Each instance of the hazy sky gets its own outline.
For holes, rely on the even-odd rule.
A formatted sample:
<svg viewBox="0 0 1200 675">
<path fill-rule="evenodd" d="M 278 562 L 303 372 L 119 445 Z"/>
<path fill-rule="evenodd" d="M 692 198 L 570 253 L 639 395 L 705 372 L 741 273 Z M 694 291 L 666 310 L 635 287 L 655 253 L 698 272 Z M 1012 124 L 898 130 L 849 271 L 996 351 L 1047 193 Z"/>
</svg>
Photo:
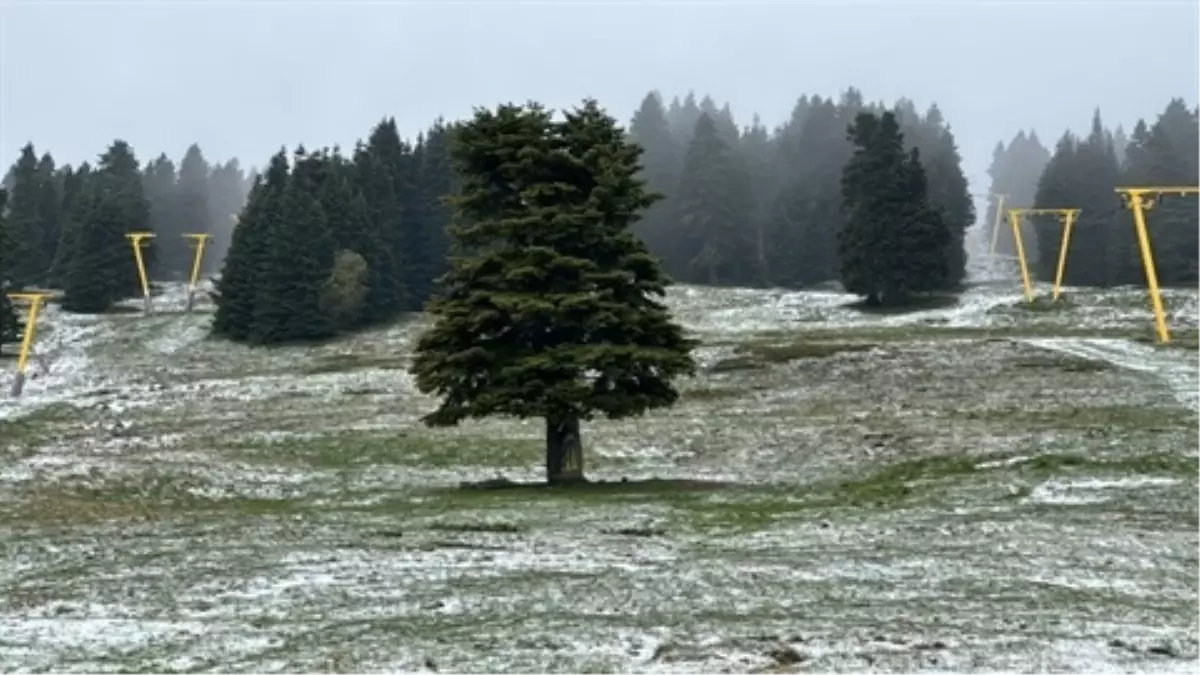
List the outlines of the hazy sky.
<svg viewBox="0 0 1200 675">
<path fill-rule="evenodd" d="M 836 94 L 850 84 L 861 88 L 869 100 L 911 98 L 922 108 L 936 100 L 956 133 L 970 179 L 984 182 L 992 146 L 1031 126 L 1050 144 L 1068 127 L 1084 131 L 1096 106 L 1111 124 L 1155 116 L 1173 95 L 1195 106 L 1198 96 L 1198 3 L 1194 0 L 1082 1 L 802 2 L 372 2 L 226 1 L 78 2 L 0 0 L 0 154 L 8 165 L 26 141 L 70 164 L 95 157 L 116 136 L 130 141 L 143 161 L 165 151 L 176 160 L 193 140 L 214 160 L 237 156 L 246 164 L 260 165 L 282 144 L 351 146 L 383 115 L 394 115 L 405 134 L 414 134 L 437 116 L 462 117 L 475 105 L 533 98 L 558 108 L 592 95 L 626 123 L 643 95 L 656 87 L 668 96 L 692 90 L 731 102 L 741 124 L 757 112 L 770 127 L 783 121 L 801 93 Z"/>
</svg>

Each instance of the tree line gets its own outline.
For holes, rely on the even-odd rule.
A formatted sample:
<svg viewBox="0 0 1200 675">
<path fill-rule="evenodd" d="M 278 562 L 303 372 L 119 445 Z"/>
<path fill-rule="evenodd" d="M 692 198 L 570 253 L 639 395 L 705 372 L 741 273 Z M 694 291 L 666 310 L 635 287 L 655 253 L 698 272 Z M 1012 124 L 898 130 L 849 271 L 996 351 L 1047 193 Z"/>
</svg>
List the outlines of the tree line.
<svg viewBox="0 0 1200 675">
<path fill-rule="evenodd" d="M 862 92 L 850 87 L 837 100 L 816 95 L 800 96 L 787 122 L 771 132 L 754 116 L 750 124 L 740 129 L 728 104 L 718 108 L 711 97 L 690 93 L 667 104 L 658 92 L 647 93 L 630 124 L 631 137 L 645 149 L 643 174 L 652 189 L 664 196 L 635 228 L 653 253 L 661 257 L 673 278 L 686 283 L 734 285 L 763 285 L 798 288 L 838 279 L 837 235 L 848 215 L 841 209 L 841 173 L 855 151 L 847 130 L 859 113 L 893 112 L 906 149 L 918 149 L 931 205 L 949 229 L 947 284 L 958 284 L 965 275 L 964 233 L 975 220 L 974 206 L 952 131 L 935 104 L 922 115 L 911 100 L 902 99 L 893 106 L 865 102 Z"/>
<path fill-rule="evenodd" d="M 184 233 L 211 233 L 215 246 L 204 267 L 207 274 L 216 270 L 235 215 L 243 204 L 249 181 L 236 159 L 210 166 L 197 145 L 188 148 L 178 169 L 164 153 L 141 167 L 132 147 L 122 140 L 115 140 L 94 164 L 85 161 L 77 167 L 57 164 L 50 153 L 38 155 L 32 143 L 26 145 L 2 182 L 5 200 L 0 228 L 0 281 L 7 289 L 62 288 L 64 310 L 101 313 L 114 302 L 138 291 L 135 267 L 125 233 L 149 230 L 157 235 L 146 248 L 148 273 L 155 280 L 181 279 L 190 272 L 192 252 Z"/>
<path fill-rule="evenodd" d="M 335 148 L 309 151 L 299 146 L 290 156 L 285 148 L 272 157 L 264 174 L 256 179 L 234 231 L 230 249 L 214 295 L 217 305 L 213 333 L 236 340 L 259 344 L 325 339 L 339 332 L 377 324 L 406 312 L 419 311 L 434 292 L 435 280 L 446 270 L 449 211 L 442 198 L 453 192 L 456 176 L 450 163 L 448 145 L 452 127 L 440 120 L 410 143 L 400 137 L 394 119 L 387 118 L 374 127 L 365 143 L 360 141 L 349 158 Z"/>
<path fill-rule="evenodd" d="M 252 184 L 234 229 L 216 293 L 215 333 L 234 339 L 262 343 L 324 338 L 423 308 L 446 268 L 448 209 L 442 198 L 453 191 L 460 168 L 451 165 L 450 148 L 458 125 L 439 121 L 411 143 L 399 137 L 394 120 L 384 119 L 348 158 L 336 149 L 279 151 L 262 174 L 240 180 Z M 838 261 L 853 257 L 841 229 L 853 229 L 843 205 L 842 171 L 865 139 L 846 134 L 858 113 L 884 111 L 882 104 L 865 104 L 859 91 L 849 88 L 839 100 L 802 96 L 787 124 L 771 133 L 757 120 L 740 130 L 728 105 L 718 109 L 709 97 L 687 96 L 665 107 L 659 94 L 649 93 L 625 134 L 645 150 L 639 175 L 658 198 L 634 229 L 675 279 L 690 283 L 803 286 L 844 277 Z M 87 174 L 106 175 L 112 202 L 91 217 L 97 224 L 73 274 L 54 264 L 42 275 L 9 275 L 17 285 L 39 278 L 64 286 L 66 311 L 103 311 L 112 302 L 137 290 L 124 232 L 145 228 L 160 234 L 148 256 L 154 278 L 170 278 L 166 270 L 186 271 L 185 249 L 160 247 L 174 224 L 198 221 L 203 170 L 198 149 L 189 150 L 178 171 L 163 157 L 139 171 L 127 144 L 118 141 Z M 921 171 L 921 191 L 909 200 L 927 204 L 941 231 L 931 269 L 908 269 L 903 291 L 885 296 L 868 288 L 864 295 L 873 302 L 893 301 L 913 290 L 955 287 L 963 278 L 965 260 L 960 242 L 973 210 L 951 133 L 935 106 L 922 116 L 904 99 L 891 110 L 888 138 L 900 141 Z M 71 251 L 79 227 L 63 228 L 61 251 Z M 218 171 L 210 171 L 206 185 L 218 184 Z M 34 226 L 23 224 L 4 229 L 20 233 Z"/>
<path fill-rule="evenodd" d="M 1140 119 L 1131 133 L 1106 127 L 1098 110 L 1094 115 L 1090 131 L 1084 138 L 1066 131 L 1051 152 L 1044 148 L 1033 134 L 1018 134 L 1008 146 L 998 146 L 991 167 L 992 192 L 1010 195 L 1005 208 L 1082 208 L 1069 248 L 1065 280 L 1067 284 L 1085 286 L 1145 285 L 1145 280 L 1132 215 L 1113 188 L 1125 186 L 1197 186 L 1200 179 L 1200 108 L 1189 108 L 1182 99 L 1172 99 L 1152 124 Z M 1159 281 L 1165 285 L 1195 286 L 1200 279 L 1198 272 L 1200 210 L 1195 195 L 1185 197 L 1167 196 L 1146 215 Z M 1032 244 L 1035 260 L 1032 270 L 1041 281 L 1053 280 L 1062 231 L 1057 221 L 1044 219 L 1022 226 L 1023 240 Z M 1012 236 L 1007 221 L 1003 221 L 997 252 L 1012 252 Z M 988 223 L 993 223 L 997 200 L 991 199 Z"/>
</svg>

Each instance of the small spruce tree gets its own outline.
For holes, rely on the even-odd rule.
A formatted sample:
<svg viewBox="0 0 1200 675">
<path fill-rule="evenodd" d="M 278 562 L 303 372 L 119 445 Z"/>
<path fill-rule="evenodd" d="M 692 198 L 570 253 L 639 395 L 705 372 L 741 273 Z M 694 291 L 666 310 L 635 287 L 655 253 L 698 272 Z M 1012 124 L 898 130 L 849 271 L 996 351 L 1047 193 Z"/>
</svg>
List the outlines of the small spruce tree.
<svg viewBox="0 0 1200 675">
<path fill-rule="evenodd" d="M 449 272 L 441 279 L 442 292 L 427 305 L 435 323 L 419 340 L 412 368 L 420 390 L 438 395 L 440 405 L 423 419 L 431 426 L 449 426 L 467 418 L 504 414 L 546 420 L 546 477 L 552 485 L 584 481 L 579 423 L 600 414 L 617 419 L 674 403 L 679 397 L 671 379 L 694 371 L 690 341 L 654 296 L 662 296 L 668 282 L 660 266 L 630 229 L 656 198 L 638 176 L 641 149 L 627 140 L 623 129 L 591 100 L 557 124 L 540 105 L 501 105 L 495 112 L 482 109 L 457 130 L 453 152 L 461 183 L 451 201 L 457 221 L 451 229 L 455 254 Z"/>
<path fill-rule="evenodd" d="M 952 234 L 939 212 L 929 204 L 927 186 L 918 149 L 905 152 L 903 136 L 893 113 L 885 112 L 880 117 L 870 113 L 859 113 L 847 131 L 856 151 L 843 170 L 842 183 L 843 207 L 846 217 L 838 234 L 838 253 L 841 282 L 849 292 L 865 296 L 868 304 L 901 304 L 913 294 L 943 288 L 950 273 Z"/>
</svg>

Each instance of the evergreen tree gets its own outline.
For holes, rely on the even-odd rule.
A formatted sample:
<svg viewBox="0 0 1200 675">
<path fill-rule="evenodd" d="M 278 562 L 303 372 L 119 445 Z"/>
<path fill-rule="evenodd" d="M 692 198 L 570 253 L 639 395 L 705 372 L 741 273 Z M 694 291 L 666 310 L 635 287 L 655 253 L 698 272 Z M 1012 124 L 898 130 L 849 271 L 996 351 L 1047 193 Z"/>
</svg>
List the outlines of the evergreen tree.
<svg viewBox="0 0 1200 675">
<path fill-rule="evenodd" d="M 1122 221 L 1128 229 L 1129 215 L 1122 211 L 1120 197 L 1113 191 L 1121 177 L 1110 135 L 1104 127 L 1100 115 L 1096 110 L 1088 137 L 1079 142 L 1069 135 L 1064 138 L 1040 179 L 1034 207 L 1047 209 L 1062 208 L 1080 208 L 1081 213 L 1075 227 L 1080 236 L 1073 237 L 1069 248 L 1064 283 L 1068 285 L 1105 286 L 1114 283 L 1110 253 L 1113 249 L 1113 236 L 1121 233 L 1113 226 Z M 1054 279 L 1061 238 L 1061 227 L 1051 221 L 1038 223 L 1034 230 L 1039 249 L 1042 253 L 1033 267 L 1033 272 L 1039 280 L 1050 281 Z"/>
<path fill-rule="evenodd" d="M 1121 182 L 1130 185 L 1183 186 L 1197 186 L 1197 157 L 1200 153 L 1200 122 L 1195 111 L 1189 110 L 1181 99 L 1173 99 L 1151 127 L 1139 122 L 1128 150 L 1128 159 Z M 1196 196 L 1163 195 L 1146 219 L 1159 280 L 1161 284 L 1194 286 L 1197 282 L 1197 254 L 1200 241 L 1196 224 L 1199 216 Z M 1123 211 L 1114 223 L 1110 243 L 1110 265 L 1120 266 L 1110 273 L 1115 283 L 1145 283 L 1135 239 L 1132 215 Z"/>
<path fill-rule="evenodd" d="M 370 278 L 368 294 L 364 307 L 360 315 L 363 322 L 369 324 L 381 322 L 395 317 L 404 307 L 405 291 L 400 276 L 401 265 L 395 258 L 395 233 L 399 226 L 400 210 L 391 176 L 379 152 L 375 152 L 368 146 L 360 146 L 354 157 L 355 182 L 368 210 L 369 224 L 375 238 L 381 243 L 367 260 Z"/>
<path fill-rule="evenodd" d="M 214 334 L 237 341 L 248 341 L 255 333 L 255 312 L 264 271 L 269 253 L 270 235 L 274 221 L 282 218 L 283 198 L 289 184 L 289 167 L 286 151 L 281 149 L 270 161 L 265 175 L 256 178 L 244 207 L 232 232 L 230 249 L 225 259 L 214 297 L 217 306 L 212 329 Z"/>
<path fill-rule="evenodd" d="M 686 148 L 691 141 L 696 126 L 702 113 L 694 93 L 689 91 L 682 103 L 677 106 L 674 101 L 668 112 L 667 117 L 671 131 L 676 143 L 677 147 Z"/>
<path fill-rule="evenodd" d="M 1051 159 L 1051 154 L 1041 143 L 1036 133 L 1019 131 L 1006 147 L 1002 142 L 996 147 L 988 174 L 991 180 L 986 220 L 989 243 L 994 240 L 996 244 L 995 253 L 1002 255 L 1015 255 L 1015 246 L 1008 217 L 1005 213 L 996 214 L 1000 207 L 999 194 L 1007 195 L 1003 205 L 1005 210 L 1016 208 L 1030 208 L 1034 203 L 1039 180 Z M 1022 220 L 1022 237 L 1029 260 L 1040 259 L 1034 225 Z M 998 225 L 1002 230 L 997 233 L 992 228 Z"/>
<path fill-rule="evenodd" d="M 160 154 L 156 159 L 148 163 L 143 170 L 143 189 L 150 209 L 149 228 L 164 239 L 154 249 L 171 251 L 172 247 L 171 237 L 180 236 L 179 215 L 177 193 L 178 176 L 174 163 L 164 154 Z M 152 278 L 160 279 L 177 277 L 177 270 L 171 270 L 168 266 L 171 261 L 172 253 L 164 257 L 158 256 L 148 262 L 147 266 Z"/>
<path fill-rule="evenodd" d="M 365 197 L 356 191 L 354 185 L 354 165 L 336 153 L 331 160 L 331 174 L 324 182 L 318 198 L 328 223 L 335 248 L 340 251 L 351 251 L 358 254 L 367 267 L 366 277 L 367 295 L 357 313 L 356 321 L 360 326 L 389 317 L 395 302 L 384 300 L 382 309 L 369 307 L 368 301 L 380 302 L 382 296 L 393 292 L 396 287 L 395 269 L 388 249 L 382 245 L 379 232 L 375 229 Z M 368 315 L 363 315 L 366 309 L 372 310 Z"/>
<path fill-rule="evenodd" d="M 68 312 L 95 313 L 106 311 L 115 301 L 140 293 L 138 274 L 126 233 L 146 230 L 149 222 L 149 206 L 144 196 L 139 166 L 133 151 L 126 142 L 117 139 L 101 157 L 96 174 L 88 180 L 84 194 L 80 196 L 80 220 L 68 266 L 65 270 L 62 308 Z"/>
<path fill-rule="evenodd" d="M 63 193 L 59 239 L 55 248 L 55 256 L 48 275 L 48 282 L 55 287 L 61 287 L 66 272 L 70 265 L 70 260 L 75 248 L 75 242 L 82 220 L 86 214 L 86 208 L 81 198 L 92 171 L 90 165 L 85 161 L 73 172 L 69 166 L 65 167 L 62 179 Z"/>
<path fill-rule="evenodd" d="M 424 134 L 420 134 L 415 145 L 404 144 L 405 152 L 400 170 L 397 192 L 402 212 L 400 241 L 407 262 L 401 272 L 404 287 L 407 292 L 407 311 L 420 311 L 432 294 L 438 265 L 433 258 L 434 253 L 427 221 L 430 216 L 428 200 L 421 188 L 420 168 L 424 161 L 425 147 Z"/>
<path fill-rule="evenodd" d="M 777 189 L 771 170 L 775 157 L 775 147 L 772 143 L 768 130 L 761 122 L 759 116 L 755 115 L 750 126 L 741 137 L 739 144 L 739 159 L 746 173 L 750 187 L 751 209 L 749 216 L 754 235 L 755 264 L 759 277 L 754 281 L 761 282 L 766 281 L 767 263 L 766 236 L 767 214 Z"/>
<path fill-rule="evenodd" d="M 301 149 L 296 154 L 294 169 L 282 196 L 278 217 L 270 218 L 264 234 L 265 248 L 254 310 L 254 321 L 250 337 L 255 343 L 268 344 L 322 340 L 334 335 L 337 329 L 321 307 L 322 292 L 333 268 L 334 241 L 326 215 L 317 197 L 328 176 L 328 160 L 322 153 L 308 154 Z"/>
<path fill-rule="evenodd" d="M 943 288 L 951 289 L 960 285 L 966 276 L 966 254 L 964 244 L 966 231 L 976 220 L 974 202 L 970 193 L 970 187 L 962 168 L 961 159 L 953 133 L 948 127 L 937 106 L 933 105 L 921 120 L 922 128 L 918 143 L 912 145 L 920 149 L 921 163 L 925 172 L 930 205 L 940 213 L 942 220 L 950 230 L 951 238 L 947 250 L 947 276 L 943 282 Z"/>
<path fill-rule="evenodd" d="M 364 150 L 356 155 L 356 168 L 357 181 L 371 211 L 373 223 L 390 258 L 394 271 L 395 287 L 387 292 L 373 289 L 367 302 L 366 315 L 375 320 L 391 318 L 397 313 L 413 306 L 415 296 L 405 285 L 410 253 L 406 248 L 405 226 L 402 200 L 410 194 L 407 149 L 399 136 L 393 119 L 384 119 L 373 128 Z"/>
<path fill-rule="evenodd" d="M 426 231 L 425 240 L 428 247 L 427 257 L 429 261 L 428 271 L 435 282 L 430 287 L 430 298 L 437 291 L 437 280 L 448 271 L 449 238 L 447 231 L 451 218 L 451 211 L 444 200 L 455 191 L 455 177 L 450 151 L 450 146 L 453 130 L 439 118 L 426 135 L 419 173 L 419 191 L 424 204 L 423 215 L 423 226 Z"/>
<path fill-rule="evenodd" d="M 832 99 L 813 98 L 806 103 L 804 127 L 798 130 L 789 130 L 780 143 L 779 160 L 775 165 L 781 188 L 772 205 L 767 230 L 768 248 L 767 261 L 770 283 L 786 287 L 801 287 L 837 278 L 836 236 L 842 217 L 840 191 L 842 169 L 853 151 L 845 136 L 847 121 Z"/>
<path fill-rule="evenodd" d="M 62 216 L 63 186 L 53 158 L 49 153 L 44 153 L 40 159 L 37 170 L 38 210 L 38 229 L 40 233 L 40 250 L 38 254 L 39 277 L 44 283 L 47 279 L 55 256 L 60 235 Z"/>
<path fill-rule="evenodd" d="M 937 289 L 943 285 L 948 273 L 948 246 L 952 240 L 952 232 L 928 201 L 926 181 L 918 149 L 904 151 L 904 139 L 894 114 L 886 111 L 880 116 L 865 112 L 857 115 L 848 136 L 857 148 L 845 167 L 842 180 L 843 207 L 847 215 L 838 234 L 838 253 L 841 281 L 849 292 L 864 296 L 869 304 L 898 304 L 915 293 Z"/>
<path fill-rule="evenodd" d="M 737 161 L 733 151 L 720 136 L 713 120 L 708 114 L 701 114 L 686 154 L 678 192 L 679 224 L 684 229 L 678 242 L 689 264 L 684 278 L 702 280 L 710 284 L 728 284 L 747 283 L 757 276 L 754 266 L 754 232 L 746 227 L 753 207 L 752 197 L 746 174 Z"/>
<path fill-rule="evenodd" d="M 8 200 L 7 227 L 8 231 L 7 244 L 10 248 L 9 280 L 13 288 L 19 289 L 42 283 L 51 261 L 45 258 L 43 211 L 43 179 L 39 171 L 38 160 L 33 144 L 29 143 L 22 148 L 20 156 L 12 170 L 12 185 Z"/>
<path fill-rule="evenodd" d="M 21 327 L 18 321 L 16 311 L 7 295 L 8 288 L 9 272 L 11 265 L 10 252 L 15 250 L 8 241 L 9 230 L 6 215 L 8 192 L 5 188 L 0 188 L 0 355 L 5 344 L 19 341 Z"/>
<path fill-rule="evenodd" d="M 670 379 L 692 371 L 691 343 L 654 296 L 662 296 L 667 282 L 660 268 L 629 228 L 655 200 L 638 177 L 641 148 L 626 141 L 623 130 L 591 100 L 556 124 L 541 106 L 502 105 L 495 111 L 481 110 L 457 131 L 454 152 L 462 183 L 453 201 L 459 221 L 452 232 L 458 256 L 445 278 L 445 291 L 428 306 L 436 323 L 420 338 L 412 368 L 420 390 L 440 396 L 439 407 L 424 418 L 430 425 L 453 425 L 464 419 L 500 414 L 545 418 L 547 439 L 546 472 L 551 485 L 584 480 L 579 423 L 599 413 L 615 419 L 673 403 L 679 397 Z"/>
<path fill-rule="evenodd" d="M 238 215 L 247 202 L 248 192 L 254 181 L 248 181 L 236 158 L 214 167 L 209 177 L 206 209 L 209 219 L 207 231 L 213 236 L 206 245 L 206 252 L 204 260 L 204 274 L 212 274 L 218 271 L 231 245 L 233 230 Z"/>
<path fill-rule="evenodd" d="M 667 118 L 667 112 L 658 93 L 653 91 L 645 96 L 630 125 L 631 138 L 644 149 L 642 176 L 649 188 L 665 197 L 650 207 L 642 220 L 635 225 L 635 233 L 640 236 L 653 254 L 666 257 L 672 253 L 674 202 L 669 195 L 673 193 L 679 182 L 682 165 L 679 147 Z"/>
<path fill-rule="evenodd" d="M 209 233 L 210 217 L 208 210 L 208 187 L 209 166 L 199 146 L 193 143 L 186 151 L 180 164 L 173 202 L 174 219 L 169 230 L 158 232 L 157 248 L 160 256 L 159 266 L 165 279 L 185 279 L 189 277 L 193 262 L 194 252 L 192 241 L 184 235 Z"/>
</svg>

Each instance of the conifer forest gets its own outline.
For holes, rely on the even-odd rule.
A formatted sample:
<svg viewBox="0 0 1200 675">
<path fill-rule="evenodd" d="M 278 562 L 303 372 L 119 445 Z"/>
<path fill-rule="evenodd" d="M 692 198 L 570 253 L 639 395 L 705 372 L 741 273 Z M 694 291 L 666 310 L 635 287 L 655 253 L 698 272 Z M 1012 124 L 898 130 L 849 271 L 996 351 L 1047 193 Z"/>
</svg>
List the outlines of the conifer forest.
<svg viewBox="0 0 1200 675">
<path fill-rule="evenodd" d="M 486 102 L 407 131 L 386 110 L 348 147 L 282 137 L 273 156 L 217 157 L 198 145 L 139 148 L 117 135 L 91 160 L 71 165 L 33 137 L 11 158 L 0 196 L 0 672 L 1191 672 L 1198 666 L 1197 381 L 1200 111 L 1184 97 L 1155 102 L 1157 114 L 1119 123 L 1081 102 L 1082 130 L 1018 128 L 996 142 L 984 185 L 968 177 L 955 124 L 934 101 L 882 100 L 849 86 L 838 92 L 802 93 L 779 125 L 703 91 L 649 91 L 633 111 L 587 97 L 559 109 L 534 101 Z M 1151 250 L 1143 252 L 1136 223 L 1142 216 Z M 1139 202 L 1119 188 L 1155 188 Z M 1075 210 L 1064 256 L 1065 209 Z"/>
</svg>

